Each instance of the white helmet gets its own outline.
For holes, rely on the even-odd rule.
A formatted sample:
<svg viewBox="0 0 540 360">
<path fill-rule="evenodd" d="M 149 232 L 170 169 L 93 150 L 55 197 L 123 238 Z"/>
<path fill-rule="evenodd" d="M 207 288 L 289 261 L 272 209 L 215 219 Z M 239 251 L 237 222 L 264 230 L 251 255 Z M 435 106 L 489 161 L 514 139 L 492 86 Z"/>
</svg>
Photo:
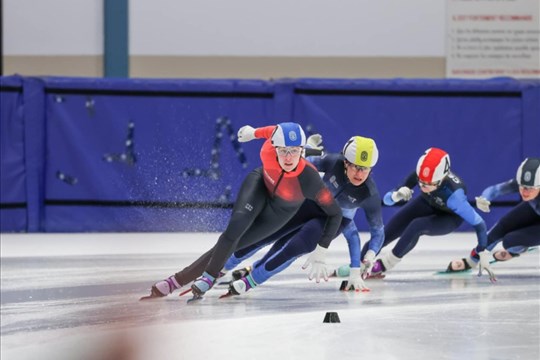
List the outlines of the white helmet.
<svg viewBox="0 0 540 360">
<path fill-rule="evenodd" d="M 516 179 L 520 186 L 535 187 L 540 187 L 540 158 L 526 158 L 521 164 L 517 170 Z"/>
<path fill-rule="evenodd" d="M 450 158 L 447 152 L 438 148 L 428 148 L 425 152 L 419 159 L 417 165 L 416 172 L 419 180 L 425 183 L 434 183 L 443 180 L 448 174 L 450 170 Z"/>
<path fill-rule="evenodd" d="M 302 128 L 299 124 L 291 122 L 285 122 L 277 125 L 271 137 L 273 147 L 305 146 L 306 142 L 306 137 L 304 132 Z"/>
<path fill-rule="evenodd" d="M 379 154 L 378 149 L 374 140 L 370 138 L 358 136 L 352 136 L 347 142 L 344 147 L 342 152 L 346 160 L 355 165 L 367 167 L 371 167 L 375 166 L 378 160 Z"/>
</svg>

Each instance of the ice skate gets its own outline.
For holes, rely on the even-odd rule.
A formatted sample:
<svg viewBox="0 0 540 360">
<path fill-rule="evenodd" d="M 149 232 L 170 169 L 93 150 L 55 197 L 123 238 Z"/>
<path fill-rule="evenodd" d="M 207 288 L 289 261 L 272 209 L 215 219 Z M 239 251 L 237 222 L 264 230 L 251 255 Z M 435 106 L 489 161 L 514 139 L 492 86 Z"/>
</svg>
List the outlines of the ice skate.
<svg viewBox="0 0 540 360">
<path fill-rule="evenodd" d="M 499 250 L 493 253 L 494 262 L 508 261 L 514 257 L 518 257 L 520 255 L 518 254 L 513 254 L 508 251 L 504 250 Z"/>
<path fill-rule="evenodd" d="M 436 274 L 443 275 L 448 274 L 469 273 L 472 268 L 477 264 L 473 264 L 474 266 L 471 266 L 471 260 L 464 258 L 460 259 L 462 260 L 455 260 L 450 262 L 446 270 L 437 272 Z"/>
<path fill-rule="evenodd" d="M 329 276 L 330 277 L 337 277 L 341 278 L 348 277 L 350 273 L 350 265 L 343 265 L 334 270 L 332 272 Z"/>
<path fill-rule="evenodd" d="M 376 260 L 371 270 L 371 274 L 366 279 L 381 279 L 385 278 L 385 272 L 390 270 L 396 266 L 402 259 L 395 256 L 391 251 L 380 258 Z"/>
<path fill-rule="evenodd" d="M 205 271 L 202 276 L 199 278 L 192 284 L 191 289 L 193 294 L 192 298 L 187 301 L 189 302 L 196 301 L 202 299 L 205 293 L 213 287 L 215 280 L 216 279 Z"/>
<path fill-rule="evenodd" d="M 372 290 L 368 288 L 367 287 L 363 288 L 355 288 L 354 286 L 350 288 L 347 291 L 348 285 L 348 280 L 343 280 L 341 283 L 339 290 L 342 291 L 362 292 L 369 292 Z M 381 276 L 384 278 L 384 275 Z"/>
<path fill-rule="evenodd" d="M 493 260 L 489 262 L 492 263 L 507 261 L 513 258 L 518 257 L 522 254 L 538 250 L 538 247 L 518 247 L 512 249 L 512 252 L 504 249 L 493 252 L 492 257 L 493 255 Z"/>
<path fill-rule="evenodd" d="M 377 260 L 376 260 L 372 268 L 371 273 L 368 277 L 369 278 L 374 278 L 383 274 L 386 270 L 381 260 L 379 259 Z"/>
<path fill-rule="evenodd" d="M 375 274 L 372 273 L 366 277 L 366 280 L 383 279 L 387 276 L 383 273 L 379 273 Z"/>
<path fill-rule="evenodd" d="M 216 286 L 227 286 L 233 281 L 234 281 L 232 272 L 228 271 L 225 270 L 225 271 L 222 270 L 219 275 L 216 284 Z"/>
<path fill-rule="evenodd" d="M 247 267 L 230 272 L 226 273 L 223 277 L 220 277 L 219 282 L 217 285 L 230 285 L 232 282 L 240 279 L 251 273 L 252 269 L 251 265 Z"/>
<path fill-rule="evenodd" d="M 220 297 L 220 299 L 232 296 L 239 295 L 240 295 L 246 292 L 257 285 L 249 273 L 246 277 L 243 277 L 238 280 L 234 281 L 230 284 L 228 292 Z"/>
<path fill-rule="evenodd" d="M 147 300 L 165 297 L 170 294 L 175 290 L 181 287 L 176 280 L 173 275 L 166 279 L 156 283 L 152 286 L 150 295 L 141 297 L 140 300 Z"/>
<path fill-rule="evenodd" d="M 247 267 L 233 271 L 232 273 L 233 281 L 239 280 L 244 277 L 245 277 L 251 273 L 252 269 L 252 267 L 251 266 L 247 266 Z"/>
</svg>

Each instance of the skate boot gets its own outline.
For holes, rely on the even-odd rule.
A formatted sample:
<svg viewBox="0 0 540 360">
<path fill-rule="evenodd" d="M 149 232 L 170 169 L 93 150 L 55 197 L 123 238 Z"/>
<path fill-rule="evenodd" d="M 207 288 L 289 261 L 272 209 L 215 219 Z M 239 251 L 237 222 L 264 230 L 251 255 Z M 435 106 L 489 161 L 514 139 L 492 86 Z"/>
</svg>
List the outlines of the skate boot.
<svg viewBox="0 0 540 360">
<path fill-rule="evenodd" d="M 247 276 L 243 277 L 237 280 L 230 283 L 228 292 L 219 298 L 223 298 L 236 295 L 240 295 L 257 286 L 257 284 L 249 273 Z"/>
<path fill-rule="evenodd" d="M 151 289 L 151 294 L 148 296 L 142 297 L 141 300 L 164 297 L 170 294 L 175 290 L 181 287 L 178 283 L 173 275 L 166 279 L 158 282 L 153 285 Z"/>
<path fill-rule="evenodd" d="M 232 272 L 224 269 L 220 271 L 216 280 L 216 286 L 222 286 L 226 285 L 228 286 L 233 279 Z"/>
<path fill-rule="evenodd" d="M 232 275 L 233 281 L 239 280 L 244 277 L 250 274 L 252 270 L 252 268 L 251 266 L 247 266 L 247 267 L 233 271 Z"/>
<path fill-rule="evenodd" d="M 386 270 L 386 269 L 381 260 L 382 259 L 377 259 L 374 264 L 371 270 L 371 274 L 367 277 L 367 279 L 378 278 L 383 278 L 384 276 L 383 272 L 384 273 Z"/>
<path fill-rule="evenodd" d="M 333 271 L 330 275 L 330 277 L 341 277 L 339 278 L 348 277 L 350 274 L 350 265 L 342 265 Z"/>
<path fill-rule="evenodd" d="M 463 258 L 460 260 L 455 260 L 450 262 L 446 270 L 446 273 L 450 273 L 463 272 L 470 270 L 472 268 L 470 264 L 471 262 L 469 259 Z"/>
<path fill-rule="evenodd" d="M 191 287 L 193 295 L 193 297 L 190 301 L 202 299 L 205 293 L 212 288 L 215 282 L 215 278 L 206 272 L 204 272 L 202 276 L 194 281 Z"/>
<path fill-rule="evenodd" d="M 479 256 L 473 247 L 468 258 L 463 258 L 460 260 L 455 260 L 450 262 L 446 270 L 446 273 L 466 272 L 476 267 L 479 260 Z"/>
<path fill-rule="evenodd" d="M 505 261 L 509 260 L 515 257 L 519 257 L 521 255 L 517 254 L 514 254 L 506 250 L 498 250 L 493 253 L 493 257 L 496 262 Z"/>
<path fill-rule="evenodd" d="M 372 269 L 371 274 L 368 278 L 384 278 L 385 276 L 383 273 L 390 270 L 396 266 L 402 259 L 395 256 L 391 251 L 375 261 Z"/>
</svg>

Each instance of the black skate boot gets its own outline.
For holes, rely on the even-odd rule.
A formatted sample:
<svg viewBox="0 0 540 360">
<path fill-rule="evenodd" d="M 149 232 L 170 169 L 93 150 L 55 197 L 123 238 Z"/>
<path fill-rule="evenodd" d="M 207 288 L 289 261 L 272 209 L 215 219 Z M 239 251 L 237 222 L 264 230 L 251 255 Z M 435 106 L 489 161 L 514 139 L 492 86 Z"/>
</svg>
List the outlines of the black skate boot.
<svg viewBox="0 0 540 360">
<path fill-rule="evenodd" d="M 244 277 L 250 274 L 252 270 L 251 266 L 247 266 L 247 267 L 233 271 L 232 275 L 233 279 L 233 281 L 239 280 Z"/>
<path fill-rule="evenodd" d="M 247 276 L 243 277 L 238 280 L 231 282 L 228 292 L 220 297 L 220 299 L 236 295 L 240 295 L 257 286 L 257 284 L 249 273 Z"/>
</svg>

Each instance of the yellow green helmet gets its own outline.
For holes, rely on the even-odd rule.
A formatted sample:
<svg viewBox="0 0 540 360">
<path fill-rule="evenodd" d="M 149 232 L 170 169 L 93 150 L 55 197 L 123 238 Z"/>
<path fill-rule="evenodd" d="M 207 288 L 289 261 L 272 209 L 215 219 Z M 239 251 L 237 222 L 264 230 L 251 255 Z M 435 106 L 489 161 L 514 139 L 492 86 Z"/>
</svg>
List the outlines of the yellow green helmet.
<svg viewBox="0 0 540 360">
<path fill-rule="evenodd" d="M 370 167 L 375 166 L 378 160 L 379 154 L 378 149 L 374 140 L 370 138 L 358 136 L 352 136 L 346 143 L 344 147 L 342 152 L 345 159 L 351 163 L 359 166 Z"/>
</svg>

